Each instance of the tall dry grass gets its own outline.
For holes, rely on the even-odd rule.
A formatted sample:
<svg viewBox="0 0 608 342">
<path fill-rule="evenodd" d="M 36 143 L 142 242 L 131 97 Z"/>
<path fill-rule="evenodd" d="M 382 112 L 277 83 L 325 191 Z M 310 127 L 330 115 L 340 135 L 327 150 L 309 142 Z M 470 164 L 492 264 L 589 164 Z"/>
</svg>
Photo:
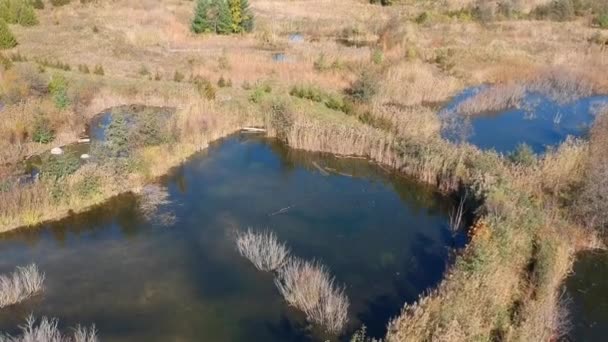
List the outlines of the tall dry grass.
<svg viewBox="0 0 608 342">
<path fill-rule="evenodd" d="M 21 327 L 21 334 L 17 336 L 13 336 L 0 334 L 0 342 L 98 342 L 97 331 L 94 325 L 90 327 L 85 327 L 78 325 L 71 334 L 63 334 L 58 327 L 58 320 L 53 318 L 51 319 L 44 317 L 37 323 L 36 319 L 32 316 L 29 316 L 26 321 L 25 325 Z"/>
<path fill-rule="evenodd" d="M 10 275 L 0 275 L 0 308 L 16 304 L 33 296 L 39 293 L 43 290 L 44 274 L 40 272 L 35 264 L 33 264 L 23 267 L 17 267 L 16 271 Z"/>
<path fill-rule="evenodd" d="M 279 242 L 276 236 L 273 232 L 268 230 L 261 232 L 255 232 L 249 227 L 246 232 L 241 232 L 237 233 L 236 241 L 237 249 L 241 255 L 250 260 L 258 270 L 265 271 L 275 271 L 281 268 L 287 262 L 289 254 L 289 250 L 284 243 Z"/>
<path fill-rule="evenodd" d="M 325 266 L 316 261 L 310 262 L 292 257 L 284 267 L 280 269 L 275 280 L 275 284 L 286 301 L 292 306 L 304 312 L 308 320 L 321 326 L 329 332 L 335 334 L 340 333 L 348 321 L 348 313 L 349 301 L 345 293 L 344 288 L 336 285 L 335 280 L 329 273 Z"/>
</svg>

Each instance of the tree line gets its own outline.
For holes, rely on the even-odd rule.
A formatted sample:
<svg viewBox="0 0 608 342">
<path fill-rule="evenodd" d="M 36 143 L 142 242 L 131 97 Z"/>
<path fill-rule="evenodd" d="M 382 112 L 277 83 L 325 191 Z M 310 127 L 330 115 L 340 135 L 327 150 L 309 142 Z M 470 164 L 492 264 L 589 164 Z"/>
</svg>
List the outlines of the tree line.
<svg viewBox="0 0 608 342">
<path fill-rule="evenodd" d="M 254 24 L 254 18 L 249 6 L 248 0 L 197 0 L 191 25 L 192 31 L 196 33 L 208 33 L 227 34 L 247 32 L 251 32 Z"/>
</svg>

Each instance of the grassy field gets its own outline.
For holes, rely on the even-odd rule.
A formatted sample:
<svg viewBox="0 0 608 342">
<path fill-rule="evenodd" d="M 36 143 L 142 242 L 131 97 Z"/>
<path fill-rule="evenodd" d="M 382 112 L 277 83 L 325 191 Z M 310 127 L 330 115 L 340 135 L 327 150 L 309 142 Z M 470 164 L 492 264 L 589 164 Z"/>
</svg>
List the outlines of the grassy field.
<svg viewBox="0 0 608 342">
<path fill-rule="evenodd" d="M 593 131 L 591 142 L 571 140 L 526 164 L 467 145 L 455 145 L 441 139 L 438 109 L 465 87 L 493 83 L 491 90 L 467 103 L 463 112 L 503 109 L 523 88 L 544 91 L 564 100 L 591 94 L 608 94 L 607 30 L 602 29 L 601 2 L 582 1 L 583 5 L 564 12 L 550 1 L 508 1 L 509 11 L 491 1 L 455 0 L 438 1 L 396 0 L 392 6 L 373 5 L 363 0 L 250 0 L 256 23 L 252 33 L 233 35 L 196 35 L 189 30 L 195 2 L 182 0 L 78 1 L 36 10 L 37 26 L 9 25 L 19 45 L 1 52 L 0 97 L 2 104 L 0 130 L 0 232 L 82 211 L 126 190 L 136 192 L 214 140 L 248 126 L 262 127 L 294 148 L 365 157 L 456 195 L 468 194 L 468 200 L 475 205 L 475 224 L 469 228 L 470 241 L 439 287 L 407 306 L 389 325 L 386 341 L 547 341 L 557 339 L 567 331 L 567 319 L 559 291 L 577 250 L 600 246 L 600 233 L 591 217 L 603 209 L 589 179 L 603 179 L 606 140 L 600 128 Z M 25 158 L 78 140 L 91 117 L 107 108 L 133 104 L 176 108 L 167 125 L 155 128 L 161 139 L 153 143 L 132 140 L 125 151 L 129 158 L 107 158 L 70 172 L 66 171 L 25 186 L 15 184 Z M 276 53 L 284 54 L 284 61 L 272 60 Z M 52 131 L 51 142 L 43 139 Z"/>
</svg>

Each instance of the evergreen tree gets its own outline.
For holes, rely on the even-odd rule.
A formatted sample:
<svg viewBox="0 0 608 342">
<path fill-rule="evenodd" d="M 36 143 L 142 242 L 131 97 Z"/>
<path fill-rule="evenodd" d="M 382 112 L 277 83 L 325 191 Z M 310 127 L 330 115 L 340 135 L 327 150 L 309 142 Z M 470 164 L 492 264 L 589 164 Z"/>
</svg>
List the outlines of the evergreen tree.
<svg viewBox="0 0 608 342">
<path fill-rule="evenodd" d="M 242 19 L 241 24 L 242 29 L 246 32 L 250 32 L 253 30 L 254 24 L 254 18 L 253 14 L 250 9 L 249 5 L 248 0 L 240 0 L 241 12 Z"/>
<path fill-rule="evenodd" d="M 232 32 L 237 33 L 243 32 L 242 31 L 242 26 L 243 16 L 241 4 L 241 0 L 228 0 L 229 7 L 231 15 L 232 25 Z"/>
<path fill-rule="evenodd" d="M 228 34 L 232 33 L 232 18 L 230 8 L 226 0 L 215 0 L 217 7 L 217 11 L 218 15 L 217 18 L 216 33 L 221 34 Z"/>
<path fill-rule="evenodd" d="M 209 0 L 197 0 L 194 15 L 191 26 L 192 31 L 196 33 L 201 33 L 208 32 L 212 31 L 212 26 L 208 16 L 209 9 L 210 5 Z"/>
<path fill-rule="evenodd" d="M 14 36 L 10 30 L 7 24 L 4 20 L 0 18 L 0 49 L 9 49 L 16 46 L 17 42 Z"/>
</svg>

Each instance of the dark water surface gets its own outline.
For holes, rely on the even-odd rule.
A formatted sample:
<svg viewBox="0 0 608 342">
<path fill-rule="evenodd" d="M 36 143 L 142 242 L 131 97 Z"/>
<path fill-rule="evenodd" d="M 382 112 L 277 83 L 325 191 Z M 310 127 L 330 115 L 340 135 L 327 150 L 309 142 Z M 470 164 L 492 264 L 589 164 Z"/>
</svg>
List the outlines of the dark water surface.
<svg viewBox="0 0 608 342">
<path fill-rule="evenodd" d="M 45 294 L 0 311 L 0 331 L 14 333 L 27 315 L 58 317 L 63 327 L 95 323 L 103 341 L 306 341 L 319 338 L 307 325 L 301 313 L 287 307 L 274 286 L 272 274 L 258 271 L 234 249 L 234 233 L 238 229 L 269 227 L 300 257 L 320 260 L 329 267 L 339 283 L 344 283 L 351 301 L 349 333 L 364 323 L 374 335 L 382 335 L 389 318 L 398 314 L 404 302 L 412 300 L 440 281 L 449 259 L 449 250 L 457 240 L 448 229 L 447 218 L 452 203 L 429 188 L 406 179 L 392 176 L 366 161 L 342 159 L 290 150 L 283 145 L 265 138 L 239 135 L 223 140 L 171 172 L 162 182 L 168 189 L 171 202 L 160 210 L 175 216 L 175 221 L 168 225 L 144 218 L 139 212 L 135 195 L 120 196 L 93 210 L 43 227 L 18 230 L 0 236 L 0 273 L 12 272 L 16 266 L 35 262 L 47 277 Z"/>
<path fill-rule="evenodd" d="M 566 282 L 567 291 L 571 300 L 571 320 L 574 325 L 568 340 L 575 341 L 606 341 L 608 333 L 608 252 L 604 251 L 602 252 L 587 252 L 579 254 L 575 264 L 573 273 Z"/>
<path fill-rule="evenodd" d="M 470 143 L 484 150 L 494 149 L 495 151 L 507 154 L 515 150 L 519 145 L 524 143 L 530 146 L 534 152 L 540 154 L 544 153 L 549 146 L 556 146 L 565 141 L 568 136 L 577 137 L 584 137 L 593 123 L 596 112 L 602 105 L 608 104 L 608 96 L 592 96 L 565 103 L 560 103 L 545 95 L 538 93 L 527 93 L 518 108 L 512 108 L 496 113 L 480 113 L 473 115 L 470 121 L 469 133 L 466 140 Z M 443 115 L 455 109 L 463 102 L 479 93 L 485 87 L 474 87 L 466 90 L 455 97 L 443 110 Z M 461 137 L 445 130 L 443 136 L 453 141 L 457 140 Z"/>
</svg>

